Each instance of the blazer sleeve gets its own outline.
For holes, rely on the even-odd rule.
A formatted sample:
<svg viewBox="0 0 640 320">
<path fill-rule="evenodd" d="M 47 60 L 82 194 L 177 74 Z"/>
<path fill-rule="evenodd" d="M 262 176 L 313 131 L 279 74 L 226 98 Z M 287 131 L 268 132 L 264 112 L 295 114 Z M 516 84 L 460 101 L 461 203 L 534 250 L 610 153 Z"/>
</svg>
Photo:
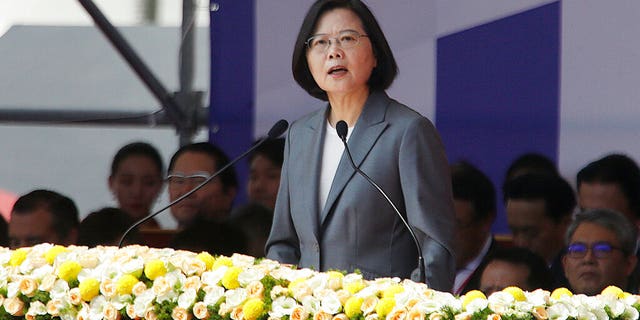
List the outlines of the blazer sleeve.
<svg viewBox="0 0 640 320">
<path fill-rule="evenodd" d="M 430 121 L 422 116 L 414 119 L 408 126 L 401 143 L 399 161 L 400 178 L 405 202 L 408 221 L 413 227 L 421 244 L 425 264 L 427 284 L 432 288 L 442 291 L 452 291 L 455 275 L 455 261 L 453 247 L 453 237 L 455 223 L 449 166 L 441 140 L 436 130 Z"/>
<path fill-rule="evenodd" d="M 274 214 L 271 231 L 265 249 L 267 258 L 276 260 L 282 263 L 293 264 L 299 264 L 300 256 L 299 240 L 292 220 L 290 206 L 290 194 L 289 190 L 290 184 L 288 170 L 290 163 L 289 155 L 290 153 L 290 137 L 292 129 L 290 129 L 285 143 L 284 157 L 278 194 L 274 210 Z"/>
</svg>

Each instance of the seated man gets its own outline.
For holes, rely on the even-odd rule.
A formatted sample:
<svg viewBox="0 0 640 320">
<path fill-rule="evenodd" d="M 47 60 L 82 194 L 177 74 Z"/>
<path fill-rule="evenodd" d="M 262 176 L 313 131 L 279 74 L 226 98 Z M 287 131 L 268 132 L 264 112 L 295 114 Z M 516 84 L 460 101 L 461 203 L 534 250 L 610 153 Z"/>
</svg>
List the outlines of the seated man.
<svg viewBox="0 0 640 320">
<path fill-rule="evenodd" d="M 460 162 L 451 166 L 452 187 L 457 230 L 454 245 L 457 267 L 453 293 L 458 295 L 479 288 L 481 268 L 488 254 L 497 249 L 498 245 L 491 232 L 491 228 L 496 216 L 496 208 L 495 189 L 490 179 L 482 172 L 467 162 Z"/>
<path fill-rule="evenodd" d="M 170 208 L 171 212 L 178 223 L 178 228 L 182 229 L 189 226 L 196 220 L 214 221 L 218 222 L 226 220 L 229 216 L 236 193 L 238 184 L 234 168 L 230 167 L 197 191 Z M 171 158 L 168 169 L 168 190 L 170 201 L 174 201 L 190 191 L 224 166 L 228 164 L 229 160 L 222 150 L 206 141 L 183 146 Z"/>
<path fill-rule="evenodd" d="M 9 244 L 12 249 L 15 248 L 32 246 L 41 243 L 50 243 L 64 245 L 68 245 L 75 244 L 77 239 L 79 220 L 77 207 L 71 199 L 56 192 L 47 190 L 35 190 L 18 198 L 14 205 L 9 226 Z"/>
<path fill-rule="evenodd" d="M 510 286 L 516 286 L 527 291 L 532 291 L 539 288 L 547 290 L 551 290 L 553 281 L 551 272 L 548 268 L 544 259 L 526 248 L 513 247 L 504 249 L 496 250 L 492 255 L 488 257 L 487 262 L 481 273 L 480 285 L 480 289 L 486 296 Z"/>
<path fill-rule="evenodd" d="M 562 177 L 556 175 L 534 174 L 526 174 L 517 177 L 507 182 L 504 191 L 504 199 L 509 227 L 513 235 L 513 242 L 514 246 L 526 248 L 539 255 L 546 260 L 553 273 L 556 287 L 568 286 L 562 270 L 562 253 L 564 236 L 576 204 L 575 196 L 571 187 Z"/>
<path fill-rule="evenodd" d="M 635 292 L 636 284 L 629 281 L 629 277 L 632 273 L 637 263 L 637 258 L 634 251 L 636 246 L 637 228 L 622 214 L 614 211 L 603 209 L 596 209 L 578 213 L 567 230 L 566 239 L 567 248 L 563 260 L 564 272 L 574 293 L 590 295 L 596 295 L 609 285 L 614 285 L 630 292 Z"/>
</svg>

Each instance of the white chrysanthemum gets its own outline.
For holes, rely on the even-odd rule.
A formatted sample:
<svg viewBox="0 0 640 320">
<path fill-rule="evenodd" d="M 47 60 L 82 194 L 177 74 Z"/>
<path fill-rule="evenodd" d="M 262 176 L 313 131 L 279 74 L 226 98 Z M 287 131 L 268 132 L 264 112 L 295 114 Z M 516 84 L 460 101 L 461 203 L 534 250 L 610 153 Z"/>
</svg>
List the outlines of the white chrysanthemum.
<svg viewBox="0 0 640 320">
<path fill-rule="evenodd" d="M 155 297 L 152 291 L 148 290 L 143 293 L 135 298 L 133 306 L 134 308 L 134 313 L 136 317 L 144 317 L 147 310 L 152 307 L 152 302 L 154 301 Z"/>
<path fill-rule="evenodd" d="M 286 315 L 290 315 L 294 308 L 298 306 L 297 302 L 293 298 L 281 296 L 273 300 L 272 304 L 272 308 L 269 312 L 269 315 L 274 318 L 281 318 Z"/>
<path fill-rule="evenodd" d="M 123 274 L 134 274 L 142 272 L 142 271 L 144 267 L 144 261 L 142 258 L 138 257 L 139 258 L 134 258 L 129 260 L 123 264 L 122 264 L 120 268 L 120 272 Z"/>
</svg>

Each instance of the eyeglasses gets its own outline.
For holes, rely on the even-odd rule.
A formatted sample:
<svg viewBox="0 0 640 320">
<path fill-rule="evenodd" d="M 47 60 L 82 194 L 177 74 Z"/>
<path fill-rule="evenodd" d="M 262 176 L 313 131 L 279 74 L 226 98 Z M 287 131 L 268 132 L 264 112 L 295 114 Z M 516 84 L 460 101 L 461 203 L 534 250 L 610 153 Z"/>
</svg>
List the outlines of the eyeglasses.
<svg viewBox="0 0 640 320">
<path fill-rule="evenodd" d="M 358 44 L 361 37 L 368 37 L 368 35 L 363 35 L 356 31 L 352 30 L 346 30 L 339 33 L 337 37 L 331 37 L 326 34 L 318 34 L 311 37 L 305 42 L 307 48 L 315 52 L 321 53 L 326 51 L 330 47 L 332 43 L 332 39 L 335 39 L 337 45 L 339 45 L 344 49 L 348 49 L 354 47 Z"/>
<path fill-rule="evenodd" d="M 188 184 L 191 185 L 199 185 L 205 182 L 210 176 L 209 174 L 205 173 L 197 173 L 189 175 L 185 175 L 180 173 L 175 173 L 167 176 L 166 180 L 171 186 L 178 187 L 183 186 Z"/>
<path fill-rule="evenodd" d="M 569 245 L 566 250 L 566 255 L 570 258 L 576 258 L 576 259 L 585 257 L 589 249 L 595 257 L 599 259 L 604 259 L 609 258 L 614 250 L 623 250 L 619 247 L 616 247 L 607 242 L 598 242 L 594 243 L 590 246 L 584 243 L 578 242 Z"/>
</svg>

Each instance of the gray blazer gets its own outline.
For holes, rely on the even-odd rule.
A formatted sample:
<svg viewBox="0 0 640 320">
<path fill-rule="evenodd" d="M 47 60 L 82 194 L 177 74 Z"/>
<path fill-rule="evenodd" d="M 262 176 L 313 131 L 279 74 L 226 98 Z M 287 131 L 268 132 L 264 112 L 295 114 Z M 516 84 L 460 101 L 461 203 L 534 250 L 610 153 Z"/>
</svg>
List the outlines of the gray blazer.
<svg viewBox="0 0 640 320">
<path fill-rule="evenodd" d="M 351 167 L 346 153 L 342 156 L 325 205 L 321 213 L 318 197 L 321 158 L 328 106 L 294 122 L 288 132 L 279 191 L 274 214 L 273 224 L 266 248 L 268 258 L 322 271 L 333 269 L 352 272 L 358 268 L 366 278 L 394 276 L 408 279 L 417 267 L 417 250 L 412 238 L 400 219 L 382 195 Z M 448 163 L 438 134 L 430 121 L 413 110 L 391 99 L 383 92 L 373 92 L 369 97 L 348 141 L 356 165 L 380 185 L 414 229 L 421 244 L 426 268 L 427 284 L 437 290 L 450 291 L 455 277 L 455 262 L 453 251 L 454 214 Z"/>
</svg>

